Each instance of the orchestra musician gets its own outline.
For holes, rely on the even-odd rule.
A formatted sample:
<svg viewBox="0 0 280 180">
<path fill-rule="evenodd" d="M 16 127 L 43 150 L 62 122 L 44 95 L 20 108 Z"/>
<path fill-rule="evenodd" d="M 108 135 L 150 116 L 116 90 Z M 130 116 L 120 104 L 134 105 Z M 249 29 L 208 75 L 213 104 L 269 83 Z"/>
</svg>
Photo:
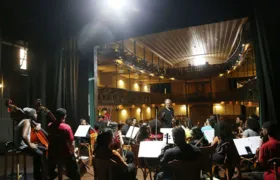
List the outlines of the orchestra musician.
<svg viewBox="0 0 280 180">
<path fill-rule="evenodd" d="M 80 175 L 74 152 L 74 146 L 73 144 L 74 140 L 74 136 L 71 127 L 67 124 L 65 122 L 67 114 L 66 110 L 62 108 L 60 108 L 56 110 L 55 115 L 56 121 L 53 122 L 48 125 L 48 130 L 49 134 L 48 138 L 49 140 L 49 148 L 48 152 L 49 164 L 49 173 L 50 179 L 55 179 L 56 174 L 52 174 L 52 173 L 56 167 L 57 163 L 58 164 L 64 165 L 66 169 L 67 175 L 71 180 L 80 180 Z"/>
<path fill-rule="evenodd" d="M 268 161 L 273 158 L 280 158 L 280 151 L 279 130 L 279 126 L 277 123 L 269 121 L 270 122 L 265 122 L 262 127 L 263 133 L 263 135 L 268 137 L 268 141 L 262 143 L 262 144 L 259 149 L 256 153 L 257 156 L 256 156 L 259 168 L 265 171 L 253 172 L 246 174 L 250 177 L 254 179 L 261 179 L 270 180 L 275 179 L 275 173 L 273 169 L 273 167 L 269 166 L 269 165 Z M 278 167 L 278 175 L 280 172 L 280 167 Z"/>
<path fill-rule="evenodd" d="M 127 180 L 135 180 L 136 176 L 136 169 L 134 164 L 132 163 L 127 163 L 117 150 L 112 150 L 113 140 L 113 133 L 111 129 L 105 128 L 105 129 L 100 131 L 97 138 L 97 145 L 93 153 L 96 159 L 109 160 L 109 159 L 113 160 L 116 164 L 116 166 L 113 166 L 112 173 L 112 180 L 116 180 L 120 179 Z"/>
<path fill-rule="evenodd" d="M 165 102 L 165 107 L 162 109 L 161 110 L 159 114 L 160 114 L 160 119 L 162 122 L 163 129 L 164 128 L 172 128 L 175 124 L 176 121 L 174 117 L 174 111 L 172 107 L 171 108 L 171 103 L 172 103 L 170 99 L 166 99 Z"/>
<path fill-rule="evenodd" d="M 111 116 L 108 112 L 108 108 L 104 107 L 102 109 L 102 116 L 104 117 L 103 120 L 107 121 L 111 121 Z"/>
<path fill-rule="evenodd" d="M 197 159 L 203 155 L 200 152 L 199 148 L 196 147 L 186 143 L 185 141 L 186 137 L 184 128 L 178 127 L 177 128 L 173 128 L 172 133 L 172 134 L 174 141 L 175 146 L 174 147 L 170 147 L 170 145 L 166 145 L 161 151 L 161 153 L 159 157 L 160 163 L 160 168 L 159 172 L 156 176 L 156 180 L 165 179 L 172 179 L 173 173 L 169 166 L 168 167 L 168 163 L 176 159 L 176 160 L 189 161 L 193 162 L 197 160 Z M 196 172 L 193 172 L 193 176 L 187 177 L 190 179 L 200 179 L 200 171 Z M 185 179 L 185 177 L 176 177 L 176 179 Z"/>
<path fill-rule="evenodd" d="M 15 135 L 15 146 L 16 148 L 33 156 L 33 177 L 35 180 L 43 178 L 41 177 L 42 169 L 42 157 L 46 148 L 40 145 L 41 144 L 36 144 L 31 142 L 31 129 L 33 125 L 36 130 L 41 130 L 41 124 L 35 124 L 31 122 L 35 120 L 37 120 L 37 114 L 35 109 L 29 108 L 24 108 L 23 111 L 25 115 L 25 118 L 20 121 L 16 128 Z"/>
<path fill-rule="evenodd" d="M 41 124 L 43 128 L 46 128 L 49 123 L 55 121 L 55 118 L 51 111 L 47 108 L 43 106 L 41 99 L 37 99 L 35 103 L 36 110 L 38 115 L 37 122 Z"/>
<path fill-rule="evenodd" d="M 93 143 L 94 142 L 97 136 L 99 127 L 99 123 L 97 122 L 95 122 L 94 127 L 95 128 L 90 127 L 86 136 L 87 137 L 75 137 L 76 139 L 76 145 L 78 146 L 82 143 L 87 143 L 91 144 L 92 140 L 93 137 L 94 139 Z M 80 121 L 80 125 L 89 125 L 85 119 L 81 119 Z"/>
</svg>

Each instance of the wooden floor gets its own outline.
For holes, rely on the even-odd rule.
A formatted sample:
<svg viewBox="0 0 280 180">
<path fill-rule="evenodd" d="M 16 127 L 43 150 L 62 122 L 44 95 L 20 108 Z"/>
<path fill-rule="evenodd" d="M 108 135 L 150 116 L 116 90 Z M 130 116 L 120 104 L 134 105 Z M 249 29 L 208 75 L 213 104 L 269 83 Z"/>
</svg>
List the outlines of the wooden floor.
<svg viewBox="0 0 280 180">
<path fill-rule="evenodd" d="M 28 180 L 32 180 L 33 179 L 32 176 L 33 168 L 32 163 L 32 159 L 31 157 L 27 157 L 27 168 Z M 4 156 L 0 156 L 0 180 L 4 180 L 4 176 L 3 178 L 4 172 Z M 87 173 L 83 175 L 82 180 L 93 180 L 93 170 L 91 166 Z M 141 170 L 139 169 L 138 168 L 137 175 L 138 180 L 143 180 L 143 175 Z M 10 174 L 11 166 L 11 159 L 9 156 L 8 173 L 6 174 Z M 20 171 L 23 172 L 23 167 L 20 167 Z M 63 179 L 67 179 L 65 176 Z M 150 180 L 150 178 L 147 178 L 147 180 Z"/>
</svg>

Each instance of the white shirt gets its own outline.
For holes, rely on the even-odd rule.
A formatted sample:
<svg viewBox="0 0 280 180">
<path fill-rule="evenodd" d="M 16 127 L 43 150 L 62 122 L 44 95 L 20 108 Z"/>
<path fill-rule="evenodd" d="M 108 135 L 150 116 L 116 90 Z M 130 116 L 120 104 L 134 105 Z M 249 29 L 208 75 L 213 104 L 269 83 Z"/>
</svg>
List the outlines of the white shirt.
<svg viewBox="0 0 280 180">
<path fill-rule="evenodd" d="M 24 143 L 23 139 L 22 134 L 24 123 L 26 121 L 31 121 L 28 119 L 23 119 L 17 126 L 15 132 L 15 140 L 14 138 L 15 144 L 15 148 L 24 149 L 26 147 L 28 146 Z M 30 140 L 31 128 L 32 127 L 29 127 L 28 132 L 28 140 Z"/>
</svg>

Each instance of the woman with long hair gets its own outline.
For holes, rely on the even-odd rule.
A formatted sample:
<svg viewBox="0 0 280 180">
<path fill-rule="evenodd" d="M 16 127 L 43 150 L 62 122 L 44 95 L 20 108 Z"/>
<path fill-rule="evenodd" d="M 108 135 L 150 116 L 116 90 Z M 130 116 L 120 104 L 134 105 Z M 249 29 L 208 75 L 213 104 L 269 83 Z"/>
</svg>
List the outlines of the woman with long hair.
<svg viewBox="0 0 280 180">
<path fill-rule="evenodd" d="M 116 166 L 112 169 L 113 176 L 112 174 L 113 180 L 116 179 L 135 180 L 136 176 L 136 169 L 134 164 L 132 163 L 126 163 L 122 157 L 116 150 L 112 150 L 111 147 L 113 144 L 113 132 L 109 129 L 105 129 L 99 132 L 97 139 L 97 145 L 93 153 L 94 154 L 96 159 L 108 160 L 112 160 L 116 162 Z"/>
<path fill-rule="evenodd" d="M 139 145 L 141 141 L 149 141 L 150 139 L 150 134 L 151 136 L 149 128 L 147 123 L 143 123 L 140 127 L 139 133 L 136 138 L 137 145 L 138 143 Z"/>
</svg>

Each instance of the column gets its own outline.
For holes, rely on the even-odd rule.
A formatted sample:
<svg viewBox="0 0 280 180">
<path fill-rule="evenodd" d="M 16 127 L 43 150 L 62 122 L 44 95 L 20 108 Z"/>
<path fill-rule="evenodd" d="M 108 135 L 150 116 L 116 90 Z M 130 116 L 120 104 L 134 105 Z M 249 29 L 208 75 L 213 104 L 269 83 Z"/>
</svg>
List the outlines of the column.
<svg viewBox="0 0 280 180">
<path fill-rule="evenodd" d="M 96 112 L 98 104 L 98 97 L 97 80 L 97 52 L 98 46 L 95 46 L 93 49 L 93 55 L 92 62 L 92 66 L 89 66 L 88 76 L 89 84 L 89 100 L 90 110 L 89 108 L 90 114 L 90 125 L 93 126 L 95 121 L 97 118 L 97 114 Z"/>
</svg>

